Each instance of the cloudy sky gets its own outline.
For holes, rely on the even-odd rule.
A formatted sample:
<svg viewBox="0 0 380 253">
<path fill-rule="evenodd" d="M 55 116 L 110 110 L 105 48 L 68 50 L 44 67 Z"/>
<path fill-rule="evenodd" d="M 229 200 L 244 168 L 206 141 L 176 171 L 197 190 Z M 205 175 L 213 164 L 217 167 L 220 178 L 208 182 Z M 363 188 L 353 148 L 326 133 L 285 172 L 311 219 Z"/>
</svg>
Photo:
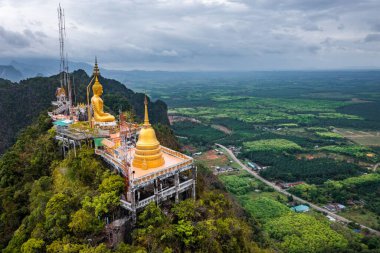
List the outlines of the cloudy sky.
<svg viewBox="0 0 380 253">
<path fill-rule="evenodd" d="M 70 60 L 92 63 L 94 56 L 97 55 L 103 67 L 112 69 L 211 70 L 259 70 L 282 69 L 331 69 L 351 67 L 380 67 L 380 0 L 374 0 L 156 0 L 125 0 L 114 1 L 84 0 L 76 1 L 60 0 L 66 14 L 67 50 Z M 0 58 L 37 57 L 59 58 L 57 12 L 58 1 L 34 0 L 0 0 Z"/>
</svg>

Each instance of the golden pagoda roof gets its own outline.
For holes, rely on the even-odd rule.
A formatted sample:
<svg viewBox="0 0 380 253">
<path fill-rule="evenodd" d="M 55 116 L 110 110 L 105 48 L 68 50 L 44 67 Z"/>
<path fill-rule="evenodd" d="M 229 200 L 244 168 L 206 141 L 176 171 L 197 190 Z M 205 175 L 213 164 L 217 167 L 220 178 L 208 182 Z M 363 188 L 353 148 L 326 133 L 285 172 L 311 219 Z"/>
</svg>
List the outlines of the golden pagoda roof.
<svg viewBox="0 0 380 253">
<path fill-rule="evenodd" d="M 162 153 L 160 144 L 156 137 L 156 134 L 149 121 L 148 110 L 148 103 L 146 95 L 145 97 L 144 103 L 145 107 L 144 123 L 142 128 L 140 131 L 139 137 L 137 142 L 133 161 L 132 163 L 134 167 L 145 169 L 145 170 L 155 168 L 162 166 L 165 162 Z"/>
</svg>

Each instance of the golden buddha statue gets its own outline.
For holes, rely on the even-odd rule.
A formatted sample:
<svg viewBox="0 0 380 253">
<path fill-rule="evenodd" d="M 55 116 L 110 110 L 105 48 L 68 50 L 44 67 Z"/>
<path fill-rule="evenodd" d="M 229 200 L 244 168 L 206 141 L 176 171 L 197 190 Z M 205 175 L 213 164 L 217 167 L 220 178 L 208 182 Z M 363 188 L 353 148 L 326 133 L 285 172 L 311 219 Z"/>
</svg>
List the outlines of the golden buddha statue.
<svg viewBox="0 0 380 253">
<path fill-rule="evenodd" d="M 146 96 L 144 101 L 145 107 L 144 123 L 139 135 L 138 142 L 136 143 L 136 147 L 134 157 L 132 164 L 135 167 L 140 168 L 145 170 L 155 168 L 162 166 L 165 162 L 163 157 L 160 144 L 156 137 L 155 131 L 152 127 L 149 122 L 148 111 L 148 104 Z"/>
<path fill-rule="evenodd" d="M 96 122 L 114 122 L 116 118 L 112 115 L 103 111 L 103 99 L 102 101 L 101 96 L 103 93 L 103 88 L 99 81 L 98 82 L 98 77 L 96 74 L 94 85 L 92 86 L 93 94 L 92 98 L 91 99 L 91 103 L 93 110 L 94 118 Z"/>
</svg>

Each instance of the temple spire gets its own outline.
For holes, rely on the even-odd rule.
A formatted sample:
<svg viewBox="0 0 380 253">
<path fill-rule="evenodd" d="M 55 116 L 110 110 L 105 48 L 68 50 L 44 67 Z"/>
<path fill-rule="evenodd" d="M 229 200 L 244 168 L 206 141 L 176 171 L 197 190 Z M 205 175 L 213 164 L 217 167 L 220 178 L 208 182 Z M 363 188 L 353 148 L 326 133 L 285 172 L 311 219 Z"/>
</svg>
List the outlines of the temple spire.
<svg viewBox="0 0 380 253">
<path fill-rule="evenodd" d="M 99 76 L 100 73 L 97 62 L 97 58 L 95 55 L 95 63 L 93 71 L 93 75 L 96 77 Z"/>
<path fill-rule="evenodd" d="M 145 93 L 144 103 L 145 107 L 144 122 L 144 126 L 150 126 L 148 111 L 148 102 L 146 94 Z"/>
</svg>

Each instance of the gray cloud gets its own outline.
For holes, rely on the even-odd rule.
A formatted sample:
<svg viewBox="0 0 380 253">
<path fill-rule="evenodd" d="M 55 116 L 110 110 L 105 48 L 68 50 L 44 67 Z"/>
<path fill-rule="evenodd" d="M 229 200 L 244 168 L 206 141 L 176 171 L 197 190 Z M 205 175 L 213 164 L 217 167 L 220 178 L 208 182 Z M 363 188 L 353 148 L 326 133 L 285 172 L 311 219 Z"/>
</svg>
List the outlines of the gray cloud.
<svg viewBox="0 0 380 253">
<path fill-rule="evenodd" d="M 379 32 L 380 32 L 380 23 L 376 23 L 372 25 L 373 30 Z"/>
<path fill-rule="evenodd" d="M 365 37 L 364 41 L 367 42 L 380 42 L 380 33 L 378 34 L 369 34 Z"/>
<path fill-rule="evenodd" d="M 27 37 L 28 35 L 24 33 L 24 34 L 16 32 L 10 31 L 3 28 L 5 27 L 0 26 L 0 39 L 4 41 L 2 42 L 15 47 L 26 47 L 30 45 L 30 43 Z"/>
<path fill-rule="evenodd" d="M 323 29 L 315 24 L 311 23 L 306 23 L 308 24 L 305 24 L 301 27 L 306 31 L 323 31 Z"/>
<path fill-rule="evenodd" d="M 98 0 L 88 1 L 67 1 L 61 4 L 65 7 L 67 30 L 67 50 L 71 60 L 91 62 L 94 55 L 98 55 L 103 65 L 123 69 L 139 68 L 148 69 L 230 69 L 234 70 L 297 68 L 334 68 L 374 64 L 380 67 L 380 57 L 371 57 L 367 62 L 368 54 L 380 56 L 380 44 L 376 43 L 380 29 L 378 19 L 379 1 L 371 0 L 358 1 L 354 0 L 283 0 L 167 0 L 163 1 L 143 0 L 110 1 L 106 2 Z M 42 0 L 21 0 L 16 3 L 8 2 L 0 5 L 0 13 L 5 7 L 9 13 L 0 20 L 0 37 L 5 43 L 0 44 L 0 56 L 13 45 L 21 50 L 12 50 L 7 54 L 15 57 L 30 56 L 41 56 L 58 57 L 58 48 L 56 11 L 57 3 L 42 4 Z M 16 19 L 17 14 L 24 18 Z"/>
</svg>

